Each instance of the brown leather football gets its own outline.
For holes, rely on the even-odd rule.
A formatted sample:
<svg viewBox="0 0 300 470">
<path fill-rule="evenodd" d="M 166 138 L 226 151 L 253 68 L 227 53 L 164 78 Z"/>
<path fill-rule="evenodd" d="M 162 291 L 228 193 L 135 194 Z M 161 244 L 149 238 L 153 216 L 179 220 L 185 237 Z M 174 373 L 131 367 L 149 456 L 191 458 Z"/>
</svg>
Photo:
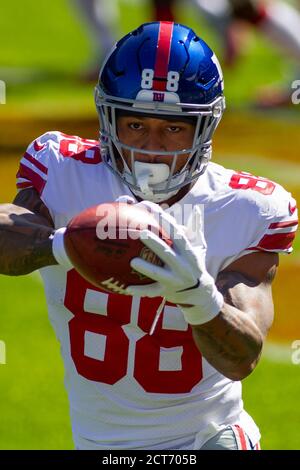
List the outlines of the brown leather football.
<svg viewBox="0 0 300 470">
<path fill-rule="evenodd" d="M 101 204 L 88 208 L 71 219 L 64 235 L 64 242 L 66 251 L 74 267 L 84 278 L 97 287 L 113 293 L 125 294 L 125 289 L 130 285 L 142 285 L 155 282 L 139 273 L 130 266 L 130 261 L 136 257 L 140 257 L 154 264 L 163 265 L 162 261 L 149 249 L 143 244 L 139 237 L 141 230 L 148 229 L 166 241 L 167 245 L 172 246 L 172 241 L 162 229 L 154 216 L 143 205 L 112 202 Z"/>
</svg>

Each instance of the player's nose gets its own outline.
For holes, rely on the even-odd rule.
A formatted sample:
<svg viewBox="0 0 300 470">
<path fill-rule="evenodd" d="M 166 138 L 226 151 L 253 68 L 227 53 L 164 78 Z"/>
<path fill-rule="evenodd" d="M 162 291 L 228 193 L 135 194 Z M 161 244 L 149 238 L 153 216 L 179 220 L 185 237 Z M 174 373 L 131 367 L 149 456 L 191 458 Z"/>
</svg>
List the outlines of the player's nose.
<svg viewBox="0 0 300 470">
<path fill-rule="evenodd" d="M 151 163 L 155 163 L 158 157 L 159 152 L 163 152 L 167 150 L 162 141 L 162 139 L 160 133 L 156 131 L 149 131 L 144 137 L 143 141 L 142 141 L 140 146 L 141 150 L 153 151 L 153 154 L 149 153 L 150 154 L 143 154 L 143 159 L 145 159 L 149 162 Z"/>
</svg>

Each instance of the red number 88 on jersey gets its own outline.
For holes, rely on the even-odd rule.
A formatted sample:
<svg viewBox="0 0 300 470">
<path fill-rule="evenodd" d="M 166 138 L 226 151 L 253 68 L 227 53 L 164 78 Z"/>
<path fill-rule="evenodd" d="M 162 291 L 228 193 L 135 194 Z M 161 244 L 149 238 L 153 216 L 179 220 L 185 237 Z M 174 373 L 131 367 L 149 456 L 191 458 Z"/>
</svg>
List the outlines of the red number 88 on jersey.
<svg viewBox="0 0 300 470">
<path fill-rule="evenodd" d="M 144 298 L 140 300 L 127 296 L 106 293 L 96 288 L 83 279 L 74 269 L 67 273 L 67 281 L 64 305 L 74 316 L 69 322 L 69 330 L 71 355 L 77 371 L 82 376 L 89 380 L 113 385 L 126 376 L 131 375 L 146 392 L 174 394 L 179 393 L 188 393 L 202 378 L 202 357 L 193 340 L 191 327 L 184 322 L 181 312 L 171 304 L 167 303 L 156 327 L 154 334 L 150 336 L 149 332 L 161 299 Z M 99 357 L 90 357 L 88 341 L 99 339 Z M 177 323 L 172 324 L 172 316 L 177 317 Z M 128 332 L 130 328 L 136 329 L 133 335 Z"/>
</svg>

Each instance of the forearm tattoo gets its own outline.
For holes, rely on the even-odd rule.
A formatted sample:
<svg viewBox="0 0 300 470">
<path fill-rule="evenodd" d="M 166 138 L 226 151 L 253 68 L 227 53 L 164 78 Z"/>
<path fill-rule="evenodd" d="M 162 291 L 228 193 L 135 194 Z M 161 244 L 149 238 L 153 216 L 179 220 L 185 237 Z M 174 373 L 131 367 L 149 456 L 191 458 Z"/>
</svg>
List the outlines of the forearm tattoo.
<svg viewBox="0 0 300 470">
<path fill-rule="evenodd" d="M 4 205 L 0 207 L 0 273 L 10 275 L 19 275 L 26 274 L 45 266 L 57 264 L 52 254 L 52 242 L 49 237 L 54 231 L 51 217 L 48 210 L 37 194 L 35 190 L 27 190 L 19 193 L 15 199 L 13 204 Z"/>
</svg>

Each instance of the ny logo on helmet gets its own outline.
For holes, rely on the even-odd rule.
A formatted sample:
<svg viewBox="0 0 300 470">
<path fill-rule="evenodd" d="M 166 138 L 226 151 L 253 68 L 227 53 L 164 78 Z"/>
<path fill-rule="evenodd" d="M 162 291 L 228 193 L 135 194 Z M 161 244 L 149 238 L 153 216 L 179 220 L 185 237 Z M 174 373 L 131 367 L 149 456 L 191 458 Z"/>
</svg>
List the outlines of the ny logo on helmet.
<svg viewBox="0 0 300 470">
<path fill-rule="evenodd" d="M 153 93 L 153 101 L 158 102 L 163 102 L 164 100 L 164 95 L 165 97 L 164 93 L 154 92 Z"/>
</svg>

